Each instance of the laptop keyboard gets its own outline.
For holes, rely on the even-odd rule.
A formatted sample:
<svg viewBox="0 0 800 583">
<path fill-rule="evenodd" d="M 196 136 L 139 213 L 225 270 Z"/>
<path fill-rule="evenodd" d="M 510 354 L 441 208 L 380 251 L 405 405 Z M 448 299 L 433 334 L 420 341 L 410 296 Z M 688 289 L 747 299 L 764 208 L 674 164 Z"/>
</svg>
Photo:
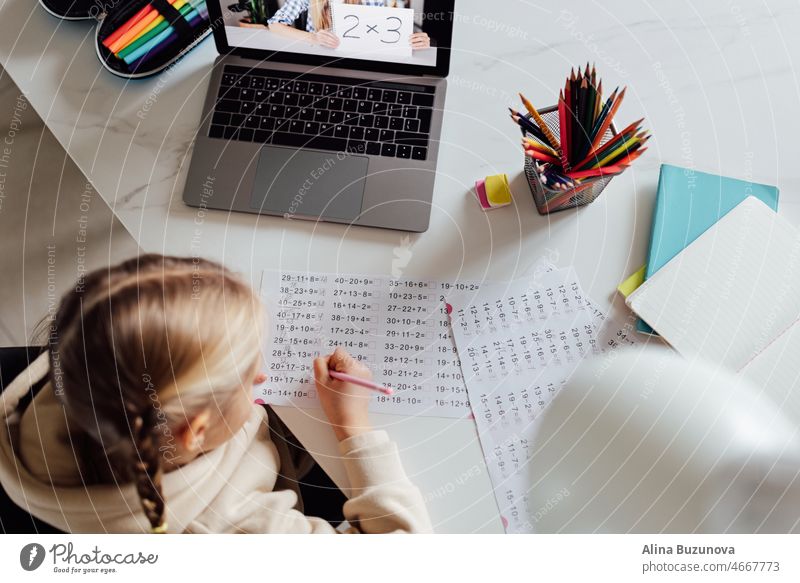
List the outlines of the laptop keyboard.
<svg viewBox="0 0 800 583">
<path fill-rule="evenodd" d="M 214 138 L 286 146 L 311 148 L 417 160 L 427 159 L 435 87 L 303 74 L 299 79 L 296 73 L 255 69 L 225 65 L 208 136 Z"/>
</svg>

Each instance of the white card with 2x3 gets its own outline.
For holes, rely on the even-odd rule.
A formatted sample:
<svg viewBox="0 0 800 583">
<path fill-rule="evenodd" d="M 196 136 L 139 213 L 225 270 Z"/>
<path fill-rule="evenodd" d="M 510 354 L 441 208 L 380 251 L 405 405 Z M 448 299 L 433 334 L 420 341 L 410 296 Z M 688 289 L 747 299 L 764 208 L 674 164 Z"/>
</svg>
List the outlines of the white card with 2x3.
<svg viewBox="0 0 800 583">
<path fill-rule="evenodd" d="M 350 4 L 336 3 L 332 4 L 333 28 L 340 41 L 340 48 L 350 51 L 356 51 L 368 55 L 377 53 L 411 57 L 412 53 L 410 38 L 413 32 L 413 23 L 414 11 L 410 9 L 379 7 Z"/>
</svg>

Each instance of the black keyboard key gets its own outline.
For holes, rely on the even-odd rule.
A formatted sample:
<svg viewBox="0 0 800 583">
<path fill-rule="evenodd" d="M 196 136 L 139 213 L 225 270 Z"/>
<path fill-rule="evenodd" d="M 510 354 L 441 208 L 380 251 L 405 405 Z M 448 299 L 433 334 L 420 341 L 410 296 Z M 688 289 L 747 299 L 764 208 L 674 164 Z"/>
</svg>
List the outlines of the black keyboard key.
<svg viewBox="0 0 800 583">
<path fill-rule="evenodd" d="M 212 124 L 220 125 L 224 126 L 229 124 L 230 120 L 230 114 L 223 112 L 214 112 L 212 119 Z"/>
<path fill-rule="evenodd" d="M 427 148 L 423 147 L 413 147 L 412 152 L 412 159 L 417 160 L 425 160 L 427 156 Z"/>
<path fill-rule="evenodd" d="M 428 137 L 426 134 L 406 132 L 396 132 L 394 138 L 396 142 L 413 146 L 420 146 L 425 147 L 428 143 Z"/>
<path fill-rule="evenodd" d="M 410 132 L 418 132 L 420 127 L 420 121 L 417 119 L 405 119 L 402 130 Z"/>
<path fill-rule="evenodd" d="M 323 87 L 322 83 L 313 82 L 309 84 L 308 92 L 312 95 L 318 95 L 316 96 L 322 95 Z"/>
<path fill-rule="evenodd" d="M 410 104 L 412 99 L 412 93 L 405 91 L 399 91 L 397 97 L 397 103 L 402 104 Z"/>
<path fill-rule="evenodd" d="M 306 121 L 312 121 L 314 118 L 314 110 L 310 108 L 305 108 L 300 110 L 299 119 Z"/>
<path fill-rule="evenodd" d="M 229 86 L 234 85 L 238 77 L 234 74 L 226 73 L 222 75 L 221 81 L 221 85 L 225 86 Z"/>
<path fill-rule="evenodd" d="M 237 139 L 241 141 L 253 141 L 254 133 L 254 129 L 244 128 L 239 129 L 239 135 Z"/>
<path fill-rule="evenodd" d="M 226 99 L 221 99 L 217 104 L 215 109 L 222 112 L 237 113 L 240 111 L 240 102 Z"/>
<path fill-rule="evenodd" d="M 380 135 L 380 141 L 383 142 L 392 142 L 395 138 L 395 132 L 391 130 L 381 130 Z"/>
<path fill-rule="evenodd" d="M 420 127 L 419 131 L 425 133 L 429 133 L 431 124 L 433 110 L 425 108 L 419 108 L 417 117 L 420 121 Z"/>
<path fill-rule="evenodd" d="M 308 121 L 305 122 L 304 133 L 310 135 L 315 135 L 319 134 L 320 126 L 317 122 Z"/>
<path fill-rule="evenodd" d="M 390 118 L 389 129 L 396 130 L 403 130 L 404 126 L 404 122 L 403 118 L 397 117 Z"/>
<path fill-rule="evenodd" d="M 434 95 L 427 93 L 414 93 L 412 99 L 412 104 L 418 106 L 432 107 L 434 102 Z"/>
<path fill-rule="evenodd" d="M 260 89 L 255 91 L 254 100 L 257 102 L 265 102 L 269 99 L 270 92 L 265 89 Z"/>
<path fill-rule="evenodd" d="M 343 105 L 344 111 L 351 112 L 357 112 L 358 103 L 355 99 L 345 99 Z"/>
<path fill-rule="evenodd" d="M 287 93 L 284 98 L 283 105 L 293 106 L 297 106 L 299 103 L 299 95 L 292 93 Z"/>
<path fill-rule="evenodd" d="M 315 101 L 315 97 L 311 95 L 307 94 L 303 94 L 299 96 L 299 100 L 298 105 L 302 107 L 308 107 L 312 105 Z"/>
<path fill-rule="evenodd" d="M 338 97 L 346 99 L 352 98 L 353 93 L 352 91 L 352 87 L 350 87 L 340 86 L 338 93 L 337 92 Z"/>
<path fill-rule="evenodd" d="M 328 122 L 330 113 L 323 109 L 314 109 L 314 121 L 319 122 Z"/>
<path fill-rule="evenodd" d="M 253 114 L 261 116 L 265 116 L 269 115 L 270 108 L 270 104 L 261 103 L 257 103 L 254 109 Z"/>
<path fill-rule="evenodd" d="M 314 108 L 321 109 L 329 109 L 329 98 L 325 97 L 315 98 L 312 104 Z"/>
<path fill-rule="evenodd" d="M 309 83 L 305 81 L 296 81 L 295 84 L 294 88 L 295 92 L 296 92 L 300 94 L 304 94 L 308 92 L 308 89 Z"/>
<path fill-rule="evenodd" d="M 265 86 L 265 79 L 260 76 L 255 76 L 250 78 L 250 87 L 254 89 L 263 89 Z"/>
<path fill-rule="evenodd" d="M 364 154 L 366 151 L 366 143 L 362 141 L 357 141 L 349 140 L 347 147 L 347 151 L 351 153 Z"/>
<path fill-rule="evenodd" d="M 374 127 L 381 129 L 385 129 L 389 127 L 390 118 L 385 116 L 376 116 L 374 122 Z"/>
<path fill-rule="evenodd" d="M 359 101 L 357 110 L 360 114 L 361 113 L 367 114 L 372 112 L 372 103 L 368 101 Z"/>
<path fill-rule="evenodd" d="M 382 156 L 391 157 L 395 157 L 396 153 L 396 147 L 394 144 L 382 143 L 381 154 Z"/>
<path fill-rule="evenodd" d="M 271 131 L 257 130 L 254 133 L 253 141 L 257 143 L 269 143 L 271 136 Z"/>
<path fill-rule="evenodd" d="M 344 119 L 344 111 L 331 111 L 329 117 L 329 121 L 334 124 L 338 124 L 343 123 Z"/>
<path fill-rule="evenodd" d="M 285 117 L 290 118 L 295 118 L 299 115 L 300 108 L 295 106 L 285 106 Z"/>
<path fill-rule="evenodd" d="M 269 94 L 268 100 L 270 104 L 279 104 L 277 105 L 283 104 L 285 95 L 285 93 L 277 91 L 273 91 L 273 92 Z"/>
<path fill-rule="evenodd" d="M 359 117 L 360 117 L 358 114 L 354 113 L 345 113 L 345 117 L 344 122 L 345 125 L 358 125 Z"/>
<path fill-rule="evenodd" d="M 309 136 L 284 132 L 275 132 L 272 137 L 272 144 L 279 145 L 297 147 L 302 147 L 335 151 L 344 151 L 347 146 L 347 140 L 323 136 Z"/>
<path fill-rule="evenodd" d="M 388 105 L 384 102 L 377 102 L 373 104 L 373 114 L 377 114 L 384 115 L 388 112 Z"/>
<path fill-rule="evenodd" d="M 272 78 L 268 78 L 266 81 L 266 88 L 272 90 L 278 89 L 280 85 L 280 81 L 278 79 Z"/>
<path fill-rule="evenodd" d="M 381 155 L 381 144 L 376 142 L 368 142 L 366 149 L 366 154 L 371 155 Z"/>
<path fill-rule="evenodd" d="M 386 103 L 395 103 L 397 100 L 397 91 L 391 90 L 383 90 L 383 96 L 382 100 Z"/>
<path fill-rule="evenodd" d="M 369 128 L 365 130 L 365 139 L 368 141 L 379 141 L 379 130 L 374 128 Z"/>
<path fill-rule="evenodd" d="M 291 120 L 289 123 L 289 131 L 298 134 L 302 134 L 304 129 L 304 122 L 297 120 Z"/>
<path fill-rule="evenodd" d="M 230 122 L 228 125 L 237 127 L 243 125 L 245 119 L 245 115 L 241 114 L 230 114 Z"/>
<path fill-rule="evenodd" d="M 234 84 L 234 86 L 241 88 L 249 88 L 249 78 L 246 76 L 238 76 Z"/>
<path fill-rule="evenodd" d="M 260 129 L 260 118 L 257 116 L 248 116 L 245 120 L 244 127 L 249 128 L 256 129 Z"/>
<path fill-rule="evenodd" d="M 272 136 L 272 144 L 277 145 L 299 147 L 304 147 L 310 138 L 301 134 L 282 131 L 275 131 Z"/>
<path fill-rule="evenodd" d="M 394 105 L 389 105 L 387 115 L 394 117 L 402 117 L 403 106 L 399 104 L 392 104 Z"/>
<path fill-rule="evenodd" d="M 247 88 L 249 89 L 241 89 L 239 92 L 239 101 L 253 101 L 255 96 L 255 90 Z"/>
<path fill-rule="evenodd" d="M 240 89 L 236 87 L 227 87 L 221 86 L 218 95 L 218 97 L 225 99 L 238 100 L 240 95 Z"/>
<path fill-rule="evenodd" d="M 407 145 L 397 145 L 397 158 L 410 159 L 412 152 L 412 147 Z"/>
<path fill-rule="evenodd" d="M 365 138 L 364 127 L 353 126 L 355 127 L 350 127 L 349 138 L 352 140 L 356 140 L 363 141 Z"/>
<path fill-rule="evenodd" d="M 344 151 L 347 146 L 346 140 L 338 139 L 334 137 L 320 136 L 310 138 L 305 147 L 333 151 Z"/>
<path fill-rule="evenodd" d="M 342 110 L 344 101 L 342 98 L 334 97 L 328 98 L 328 104 L 327 109 L 332 110 Z"/>
<path fill-rule="evenodd" d="M 381 101 L 382 97 L 382 90 L 373 88 L 372 89 L 368 89 L 367 94 L 367 99 L 373 102 Z"/>
<path fill-rule="evenodd" d="M 323 95 L 327 96 L 332 95 L 336 93 L 338 89 L 338 85 L 334 84 L 325 84 L 323 87 Z"/>
<path fill-rule="evenodd" d="M 226 127 L 223 135 L 225 139 L 237 139 L 238 135 L 238 128 L 232 127 Z"/>
<path fill-rule="evenodd" d="M 294 91 L 294 82 L 293 80 L 289 80 L 287 81 L 283 81 L 280 86 L 280 90 L 286 93 L 293 93 Z"/>
<path fill-rule="evenodd" d="M 285 106 L 281 105 L 272 105 L 270 109 L 270 116 L 274 118 L 282 118 L 286 117 L 285 114 Z"/>
<path fill-rule="evenodd" d="M 402 112 L 402 116 L 406 118 L 416 118 L 417 116 L 417 108 L 413 106 L 407 106 L 405 107 L 404 107 Z"/>
<path fill-rule="evenodd" d="M 209 137 L 214 138 L 224 138 L 224 132 L 225 128 L 221 125 L 211 125 L 209 131 Z"/>
<path fill-rule="evenodd" d="M 349 129 L 347 126 L 337 125 L 334 129 L 333 135 L 337 138 L 349 138 Z"/>
<path fill-rule="evenodd" d="M 374 115 L 360 115 L 358 124 L 362 127 L 369 128 L 374 125 Z"/>
<path fill-rule="evenodd" d="M 336 126 L 330 123 L 320 123 L 320 128 L 319 133 L 322 135 L 333 136 L 333 131 Z"/>
<path fill-rule="evenodd" d="M 252 113 L 252 112 L 255 108 L 255 103 L 254 103 L 250 101 L 243 101 L 245 102 L 240 102 L 240 109 L 241 113 L 247 114 Z"/>
<path fill-rule="evenodd" d="M 368 92 L 368 88 L 361 86 L 353 88 L 353 98 L 359 100 L 366 99 Z"/>
<path fill-rule="evenodd" d="M 269 117 L 260 117 L 260 130 L 274 130 L 276 126 L 276 119 Z"/>
</svg>

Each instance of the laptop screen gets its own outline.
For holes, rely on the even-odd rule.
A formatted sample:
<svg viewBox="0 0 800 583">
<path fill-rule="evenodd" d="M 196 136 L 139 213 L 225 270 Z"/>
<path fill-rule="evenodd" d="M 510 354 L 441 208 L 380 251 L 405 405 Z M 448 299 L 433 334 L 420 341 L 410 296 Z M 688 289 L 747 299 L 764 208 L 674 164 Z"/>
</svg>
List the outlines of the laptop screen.
<svg viewBox="0 0 800 583">
<path fill-rule="evenodd" d="M 333 65 L 339 59 L 389 63 L 414 66 L 422 71 L 429 68 L 432 73 L 443 63 L 442 53 L 448 50 L 452 34 L 453 0 L 209 0 L 218 3 L 227 46 L 233 49 L 245 49 L 249 54 L 253 51 L 266 51 L 277 56 L 314 56 L 323 57 L 322 61 Z"/>
</svg>

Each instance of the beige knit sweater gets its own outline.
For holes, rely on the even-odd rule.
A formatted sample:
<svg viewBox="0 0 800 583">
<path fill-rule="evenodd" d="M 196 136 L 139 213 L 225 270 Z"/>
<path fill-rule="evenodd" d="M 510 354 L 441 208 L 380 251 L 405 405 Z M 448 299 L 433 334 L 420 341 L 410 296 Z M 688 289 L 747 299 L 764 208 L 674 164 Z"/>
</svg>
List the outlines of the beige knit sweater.
<svg viewBox="0 0 800 583">
<path fill-rule="evenodd" d="M 68 421 L 48 382 L 24 411 L 18 411 L 19 401 L 35 383 L 46 376 L 48 365 L 45 353 L 9 385 L 0 397 L 0 483 L 15 503 L 37 517 L 61 530 L 76 533 L 110 532 L 114 533 L 149 532 L 149 527 L 133 484 L 103 484 L 83 485 L 80 468 L 69 439 Z M 306 516 L 295 509 L 297 497 L 293 490 L 276 490 L 276 483 L 280 486 L 281 462 L 277 446 L 270 440 L 267 417 L 263 408 L 255 406 L 252 416 L 241 430 L 224 445 L 165 475 L 162 484 L 167 510 L 168 532 L 217 533 L 334 533 L 334 528 L 324 520 Z M 374 431 L 341 441 L 340 448 L 352 487 L 343 512 L 354 533 L 430 532 L 432 528 L 421 494 L 409 481 L 403 470 L 396 447 L 383 431 Z"/>
</svg>

